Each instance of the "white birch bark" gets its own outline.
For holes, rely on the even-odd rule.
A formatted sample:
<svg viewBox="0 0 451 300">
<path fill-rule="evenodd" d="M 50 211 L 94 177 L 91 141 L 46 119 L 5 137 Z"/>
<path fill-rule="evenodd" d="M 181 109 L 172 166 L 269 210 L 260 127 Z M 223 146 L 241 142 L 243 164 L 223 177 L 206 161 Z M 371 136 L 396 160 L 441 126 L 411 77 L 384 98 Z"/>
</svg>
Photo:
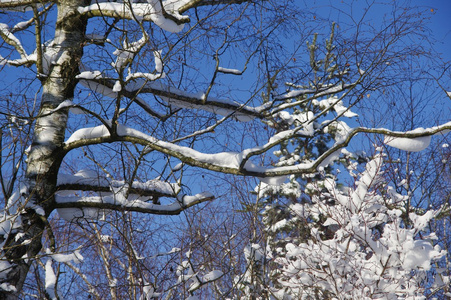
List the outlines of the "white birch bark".
<svg viewBox="0 0 451 300">
<path fill-rule="evenodd" d="M 87 18 L 81 16 L 77 8 L 85 2 L 78 0 L 71 0 L 58 2 L 58 14 L 56 23 L 55 38 L 51 46 L 45 51 L 53 53 L 47 74 L 39 74 L 43 88 L 38 118 L 36 122 L 34 136 L 29 155 L 26 176 L 29 186 L 26 203 L 21 203 L 17 206 L 20 211 L 21 226 L 9 235 L 3 250 L 3 257 L 7 259 L 10 265 L 10 269 L 2 282 L 10 291 L 0 290 L 0 299 L 17 299 L 24 283 L 32 260 L 26 258 L 34 257 L 42 248 L 41 238 L 47 222 L 47 218 L 52 210 L 58 170 L 63 157 L 62 146 L 64 139 L 68 110 L 63 109 L 52 112 L 60 103 L 73 97 L 76 81 L 75 77 L 78 72 L 78 66 L 83 50 L 82 44 L 85 32 Z M 36 207 L 42 207 L 45 213 L 41 215 Z M 25 240 L 31 240 L 31 243 L 24 243 Z M 17 238 L 19 233 L 22 238 Z"/>
</svg>

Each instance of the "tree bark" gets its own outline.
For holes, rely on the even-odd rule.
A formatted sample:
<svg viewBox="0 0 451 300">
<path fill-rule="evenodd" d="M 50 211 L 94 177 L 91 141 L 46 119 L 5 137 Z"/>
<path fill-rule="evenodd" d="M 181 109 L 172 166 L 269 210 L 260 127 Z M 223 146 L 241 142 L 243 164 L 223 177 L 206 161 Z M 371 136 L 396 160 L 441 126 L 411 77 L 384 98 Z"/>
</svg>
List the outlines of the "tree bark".
<svg viewBox="0 0 451 300">
<path fill-rule="evenodd" d="M 0 292 L 0 299 L 19 299 L 32 260 L 27 258 L 35 257 L 42 248 L 41 238 L 47 224 L 47 219 L 54 208 L 54 194 L 56 190 L 57 175 L 59 167 L 64 156 L 63 145 L 68 113 L 67 109 L 52 111 L 64 101 L 73 98 L 75 87 L 77 83 L 76 76 L 79 72 L 79 65 L 83 52 L 83 43 L 87 22 L 87 18 L 80 15 L 76 8 L 88 4 L 84 0 L 64 0 L 57 3 L 58 13 L 55 28 L 55 37 L 53 42 L 45 51 L 53 54 L 49 62 L 41 61 L 49 67 L 44 69 L 45 74 L 38 74 L 41 81 L 43 89 L 38 117 L 35 125 L 33 140 L 27 162 L 26 177 L 28 188 L 28 193 L 22 197 L 22 202 L 18 204 L 19 226 L 11 231 L 6 239 L 2 257 L 9 262 L 10 269 L 5 278 L 0 279 L 3 289 Z M 7 287 L 8 292 L 3 287 Z"/>
</svg>

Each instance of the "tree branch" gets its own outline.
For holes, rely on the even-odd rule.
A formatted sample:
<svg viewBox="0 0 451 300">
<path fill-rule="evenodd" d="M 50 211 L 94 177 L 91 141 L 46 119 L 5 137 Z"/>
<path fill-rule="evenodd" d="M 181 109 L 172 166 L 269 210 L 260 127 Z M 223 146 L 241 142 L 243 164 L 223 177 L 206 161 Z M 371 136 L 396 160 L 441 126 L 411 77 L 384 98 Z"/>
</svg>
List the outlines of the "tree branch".
<svg viewBox="0 0 451 300">
<path fill-rule="evenodd" d="M 134 3 L 130 6 L 125 3 L 116 2 L 118 3 L 107 2 L 109 3 L 96 3 L 89 6 L 79 8 L 79 12 L 86 15 L 88 18 L 97 17 L 107 17 L 134 20 L 138 17 L 140 21 L 153 22 L 159 26 L 164 24 L 163 19 L 169 20 L 178 26 L 189 22 L 190 20 L 187 16 L 177 16 L 167 13 L 164 8 L 157 10 L 155 8 L 151 3 Z"/>
<path fill-rule="evenodd" d="M 249 162 L 243 166 L 242 162 L 244 159 L 248 160 L 253 156 L 266 152 L 270 149 L 286 140 L 297 136 L 300 134 L 299 130 L 291 130 L 284 133 L 271 139 L 265 145 L 247 149 L 241 152 L 226 152 L 213 154 L 203 153 L 188 147 L 181 146 L 168 142 L 162 141 L 147 135 L 139 131 L 122 125 L 118 127 L 118 135 L 115 137 L 108 136 L 96 137 L 90 137 L 88 133 L 94 129 L 81 129 L 87 134 L 73 133 L 78 137 L 84 137 L 74 140 L 70 139 L 65 143 L 64 150 L 67 151 L 83 146 L 105 142 L 109 143 L 121 141 L 135 143 L 147 146 L 155 150 L 177 158 L 189 165 L 223 173 L 248 176 L 264 177 L 274 177 L 298 174 L 315 173 L 323 163 L 328 164 L 328 160 L 341 149 L 346 147 L 355 135 L 362 132 L 378 134 L 382 134 L 387 137 L 412 139 L 431 136 L 441 132 L 444 133 L 451 131 L 451 121 L 446 124 L 419 131 L 400 132 L 381 128 L 372 128 L 358 127 L 351 130 L 342 138 L 342 142 L 337 143 L 330 148 L 313 162 L 291 166 L 277 167 L 272 168 L 256 166 Z M 100 125 L 97 130 L 101 130 Z"/>
<path fill-rule="evenodd" d="M 58 201 L 59 196 L 56 196 L 56 201 L 55 208 L 76 208 L 80 209 L 87 208 L 95 208 L 100 210 L 131 211 L 143 213 L 163 215 L 178 215 L 184 210 L 198 204 L 213 200 L 214 196 L 208 192 L 204 192 L 193 196 L 179 196 L 177 201 L 167 205 L 162 205 L 144 202 L 140 200 L 126 201 L 126 203 L 120 203 L 104 202 L 104 197 L 89 197 L 89 201 L 84 200 L 84 197 L 70 197 L 62 198 Z M 72 199 L 75 201 L 69 201 L 66 199 Z"/>
<path fill-rule="evenodd" d="M 221 5 L 240 4 L 248 2 L 258 2 L 260 1 L 246 0 L 193 0 L 183 6 L 182 5 L 179 9 L 179 13 L 182 13 L 192 8 L 194 8 L 202 6 Z"/>
<path fill-rule="evenodd" d="M 225 110 L 234 117 L 238 119 L 241 117 L 252 117 L 263 118 L 264 114 L 263 111 L 268 108 L 270 104 L 258 107 L 251 107 L 228 100 L 218 99 L 208 99 L 204 100 L 201 96 L 186 92 L 171 86 L 166 86 L 160 83 L 148 82 L 141 87 L 136 89 L 126 88 L 120 92 L 128 98 L 135 99 L 140 94 L 152 94 L 161 97 L 165 101 L 171 104 L 178 106 L 209 111 L 214 113 L 222 110 L 221 116 L 223 115 Z M 83 80 L 101 85 L 106 87 L 109 89 L 113 89 L 115 81 L 102 78 L 88 79 L 84 78 Z M 237 112 L 234 114 L 231 112 Z"/>
<path fill-rule="evenodd" d="M 19 11 L 24 10 L 22 11 L 26 11 L 31 6 L 35 4 L 41 4 L 41 5 L 48 2 L 49 1 L 33 0 L 7 0 L 3 1 L 4 0 L 0 1 L 0 9 L 7 9 L 5 10 L 11 9 Z"/>
</svg>

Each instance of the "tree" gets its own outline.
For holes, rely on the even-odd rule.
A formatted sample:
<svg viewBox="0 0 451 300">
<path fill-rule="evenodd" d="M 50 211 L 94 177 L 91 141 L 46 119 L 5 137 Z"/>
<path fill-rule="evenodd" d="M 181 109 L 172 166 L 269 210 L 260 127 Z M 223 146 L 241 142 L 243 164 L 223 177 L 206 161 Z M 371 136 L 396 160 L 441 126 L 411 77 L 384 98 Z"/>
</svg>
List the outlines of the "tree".
<svg viewBox="0 0 451 300">
<path fill-rule="evenodd" d="M 186 252 L 176 249 L 156 256 L 170 257 L 163 265 L 174 263 L 174 253 L 182 253 L 176 268 L 177 284 L 153 282 L 141 270 L 152 267 L 140 262 L 140 256 L 134 247 L 134 226 L 140 222 L 133 212 L 158 215 L 176 215 L 193 206 L 213 200 L 213 194 L 201 191 L 203 184 L 193 179 L 199 167 L 206 174 L 226 174 L 257 177 L 270 186 L 281 184 L 290 176 L 293 185 L 296 178 L 318 178 L 335 161 L 352 157 L 344 149 L 358 133 L 385 135 L 387 144 L 409 151 L 422 149 L 434 134 L 451 129 L 450 122 L 421 130 L 402 131 L 346 125 L 342 118 L 352 116 L 350 108 L 363 101 L 368 93 L 382 93 L 394 76 L 392 67 L 402 63 L 403 59 L 420 55 L 424 49 L 407 39 L 420 36 L 424 18 L 418 10 L 401 9 L 378 30 L 362 33 L 363 23 L 359 24 L 355 36 L 334 35 L 336 28 L 332 24 L 332 35 L 324 47 L 319 47 L 315 39 L 309 46 L 310 61 L 304 64 L 303 45 L 321 25 L 312 14 L 290 1 L 217 1 L 181 0 L 120 2 L 71 0 L 54 2 L 23 0 L 0 2 L 1 15 L 10 18 L 0 23 L 0 34 L 3 40 L 0 61 L 3 73 L 16 77 L 17 81 L 7 79 L 2 97 L 2 188 L 4 203 L 0 239 L 2 250 L 0 285 L 2 299 L 20 298 L 31 265 L 44 256 L 45 284 L 42 293 L 46 298 L 56 298 L 62 272 L 55 271 L 51 261 L 62 263 L 88 285 L 92 295 L 101 297 L 82 272 L 68 261 L 80 261 L 80 252 L 70 250 L 69 256 L 58 256 L 63 249 L 60 232 L 54 233 L 60 221 L 53 212 L 77 226 L 77 234 L 94 235 L 93 246 L 108 279 L 108 292 L 113 299 L 125 293 L 130 297 L 157 297 L 160 292 L 188 297 L 201 287 L 223 276 L 213 264 L 194 265 L 189 243 Z M 286 150 L 284 163 L 273 166 L 271 149 L 278 146 Z M 249 141 L 244 136 L 251 130 L 265 133 L 267 141 Z M 231 75 L 253 80 L 245 84 L 230 80 Z M 125 288 L 116 285 L 119 273 L 128 282 Z M 112 238 L 104 232 L 111 228 L 122 236 Z M 221 287 L 215 286 L 211 294 L 222 295 Z M 187 290 L 176 290 L 187 281 Z M 120 267 L 110 265 L 113 256 Z M 318 60 L 318 51 L 324 53 L 324 59 Z M 260 250 L 251 245 L 250 253 Z M 296 42 L 291 39 L 293 31 L 297 36 Z M 102 227 L 102 219 L 111 226 Z"/>
</svg>

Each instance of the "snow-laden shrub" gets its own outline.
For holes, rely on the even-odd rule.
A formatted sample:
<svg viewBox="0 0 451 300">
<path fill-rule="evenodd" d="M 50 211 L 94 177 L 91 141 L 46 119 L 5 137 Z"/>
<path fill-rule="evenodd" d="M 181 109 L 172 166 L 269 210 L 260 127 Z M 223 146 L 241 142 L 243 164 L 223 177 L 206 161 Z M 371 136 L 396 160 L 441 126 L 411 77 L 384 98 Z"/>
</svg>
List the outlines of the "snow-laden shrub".
<svg viewBox="0 0 451 300">
<path fill-rule="evenodd" d="M 275 295 L 283 299 L 425 299 L 424 292 L 435 285 L 449 283 L 449 279 L 434 272 L 435 276 L 427 272 L 433 267 L 433 263 L 446 254 L 438 245 L 434 245 L 435 234 L 427 231 L 428 222 L 435 217 L 438 211 L 417 212 L 405 210 L 409 198 L 398 194 L 381 177 L 384 154 L 379 152 L 368 162 L 364 171 L 357 176 L 353 187 L 339 188 L 334 178 L 329 178 L 309 184 L 306 188 L 311 196 L 311 203 L 294 204 L 290 207 L 294 214 L 299 214 L 299 218 L 307 222 L 310 233 L 310 238 L 297 244 L 293 243 L 286 244 L 284 249 L 272 249 L 284 254 L 275 257 L 275 262 L 280 265 L 281 273 L 277 280 L 281 287 L 273 291 Z"/>
</svg>

